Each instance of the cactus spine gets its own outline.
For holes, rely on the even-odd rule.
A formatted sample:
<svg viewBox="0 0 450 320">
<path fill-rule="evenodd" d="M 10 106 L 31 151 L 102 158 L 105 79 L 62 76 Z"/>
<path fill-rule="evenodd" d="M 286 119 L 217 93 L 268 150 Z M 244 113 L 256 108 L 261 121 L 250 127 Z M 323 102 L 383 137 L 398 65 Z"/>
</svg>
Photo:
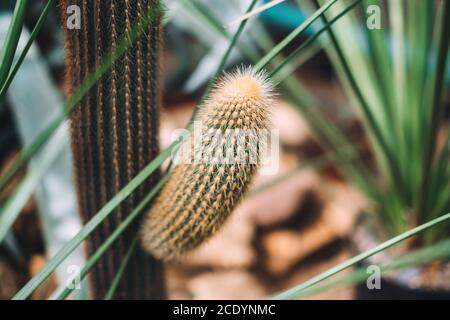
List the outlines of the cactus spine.
<svg viewBox="0 0 450 320">
<path fill-rule="evenodd" d="M 157 16 L 127 51 L 113 64 L 111 68 L 96 84 L 83 99 L 71 115 L 71 136 L 80 211 L 84 221 L 88 221 L 100 209 L 123 187 L 158 154 L 159 70 L 159 58 L 161 25 L 160 4 L 158 0 L 59 0 L 63 17 L 63 24 L 69 18 L 66 12 L 67 6 L 76 5 L 81 9 L 81 29 L 68 30 L 64 25 L 65 38 L 66 84 L 68 90 L 67 94 L 71 95 L 102 61 L 107 54 L 114 51 L 123 37 L 129 34 L 132 28 L 153 9 Z M 161 263 L 137 249 L 130 261 L 114 298 L 135 299 L 151 299 L 164 297 L 163 269 Z M 138 221 L 122 235 L 98 263 L 90 275 L 93 298 L 100 299 L 104 297 L 137 230 L 139 223 Z M 88 254 L 92 254 L 106 238 L 157 182 L 160 173 L 156 173 L 127 198 L 87 240 Z"/>
<path fill-rule="evenodd" d="M 202 124 L 201 137 L 196 141 L 195 133 L 189 137 L 181 149 L 182 153 L 165 186 L 161 191 L 145 219 L 141 231 L 141 241 L 145 249 L 154 256 L 167 260 L 180 258 L 183 254 L 195 248 L 219 230 L 247 189 L 256 171 L 259 162 L 260 150 L 259 138 L 261 133 L 267 133 L 270 124 L 271 88 L 263 74 L 254 72 L 248 69 L 225 76 L 211 93 L 210 97 L 205 103 L 197 119 Z"/>
</svg>

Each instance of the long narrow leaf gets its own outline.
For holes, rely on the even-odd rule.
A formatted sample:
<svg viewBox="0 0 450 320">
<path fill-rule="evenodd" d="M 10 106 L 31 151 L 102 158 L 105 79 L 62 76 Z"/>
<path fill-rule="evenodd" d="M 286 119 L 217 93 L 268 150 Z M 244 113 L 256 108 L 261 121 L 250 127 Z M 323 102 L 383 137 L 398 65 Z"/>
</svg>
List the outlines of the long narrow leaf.
<svg viewBox="0 0 450 320">
<path fill-rule="evenodd" d="M 290 43 L 302 33 L 309 27 L 325 12 L 334 4 L 338 1 L 336 0 L 330 0 L 319 9 L 306 20 L 299 26 L 295 29 L 286 37 L 275 46 L 270 52 L 266 54 L 264 58 L 260 60 L 258 64 L 254 65 L 256 70 L 260 70 L 266 67 L 274 57 L 278 55 L 283 49 L 287 47 L 289 43 Z"/>
<path fill-rule="evenodd" d="M 63 134 L 59 134 L 51 140 L 45 150 L 45 152 L 39 162 L 29 168 L 27 175 L 15 189 L 12 195 L 8 199 L 0 213 L 0 245 L 23 208 L 33 193 L 39 182 L 42 177 L 46 172 L 60 152 L 65 142 L 65 137 Z"/>
<path fill-rule="evenodd" d="M 23 62 L 37 35 L 41 29 L 55 1 L 56 0 L 49 0 L 44 8 L 35 25 L 26 44 L 19 57 L 15 63 L 4 84 L 0 88 L 0 101 L 2 101 L 5 96 L 8 89 L 16 74 Z"/>
<path fill-rule="evenodd" d="M 214 85 L 215 81 L 216 81 L 218 76 L 222 73 L 225 67 L 230 55 L 245 27 L 247 20 L 241 22 L 237 30 L 231 40 L 227 49 L 220 62 L 214 75 L 208 83 L 207 87 L 202 96 L 199 103 L 198 103 L 191 116 L 189 123 L 192 123 L 195 117 L 203 102 L 209 94 Z M 246 12 L 248 13 L 253 9 L 257 2 L 257 0 L 252 0 Z M 215 24 L 215 20 L 214 21 Z"/>
<path fill-rule="evenodd" d="M 8 76 L 14 57 L 20 37 L 25 18 L 25 15 L 28 2 L 27 0 L 17 0 L 15 8 L 13 14 L 12 20 L 8 30 L 5 42 L 0 52 L 0 87 L 2 86 Z"/>
<path fill-rule="evenodd" d="M 94 254 L 90 256 L 90 257 L 81 271 L 80 275 L 80 279 L 83 280 L 88 273 L 105 253 L 119 236 L 123 233 L 126 229 L 138 216 L 141 212 L 153 198 L 157 193 L 166 181 L 169 175 L 167 175 L 158 182 L 158 183 L 151 191 L 126 218 L 107 238 L 99 247 Z M 56 298 L 59 300 L 65 299 L 75 288 L 75 286 L 67 286 L 61 294 Z M 130 246 L 134 246 L 137 238 L 137 236 Z"/>
<path fill-rule="evenodd" d="M 380 272 L 384 275 L 388 274 L 394 271 L 402 270 L 406 268 L 416 267 L 436 260 L 448 258 L 450 255 L 450 240 L 446 240 L 430 246 L 406 254 L 402 256 L 396 257 L 380 265 Z M 346 275 L 342 276 L 336 279 L 330 280 L 325 283 L 320 283 L 307 289 L 299 294 L 297 298 L 304 296 L 308 296 L 312 294 L 315 294 L 347 285 L 357 284 L 365 280 L 368 276 L 366 267 L 362 267 Z"/>
</svg>

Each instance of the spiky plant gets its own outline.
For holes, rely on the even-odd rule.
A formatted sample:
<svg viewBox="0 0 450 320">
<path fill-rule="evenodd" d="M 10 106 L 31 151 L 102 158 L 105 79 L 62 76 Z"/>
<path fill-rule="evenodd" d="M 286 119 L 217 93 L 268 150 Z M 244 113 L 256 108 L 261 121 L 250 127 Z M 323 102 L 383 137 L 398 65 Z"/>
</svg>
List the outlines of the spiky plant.
<svg viewBox="0 0 450 320">
<path fill-rule="evenodd" d="M 158 154 L 159 70 L 159 54 L 161 39 L 161 8 L 158 0 L 114 0 L 110 1 L 60 0 L 61 11 L 66 15 L 66 8 L 70 5 L 77 5 L 81 10 L 81 30 L 64 28 L 67 76 L 66 81 L 69 96 L 99 67 L 102 60 L 107 54 L 116 50 L 120 37 L 127 37 L 149 10 L 153 10 L 159 16 L 141 33 L 143 33 L 110 68 L 82 100 L 71 116 L 71 135 L 79 208 L 83 219 L 86 223 L 122 188 Z M 115 298 L 144 299 L 164 297 L 163 273 L 162 264 L 138 249 L 132 256 L 118 289 Z M 103 299 L 138 228 L 139 221 L 135 221 L 133 225 L 121 236 L 102 258 L 91 273 L 92 293 L 94 298 Z M 114 213 L 97 228 L 87 240 L 87 253 L 92 254 L 117 227 L 151 189 L 160 177 L 157 171 L 136 189 L 131 195 L 116 208 Z M 67 21 L 68 16 L 64 16 L 62 21 Z"/>
<path fill-rule="evenodd" d="M 198 246 L 219 230 L 247 189 L 257 168 L 262 150 L 265 146 L 264 140 L 270 125 L 270 110 L 272 106 L 272 92 L 270 84 L 262 73 L 255 73 L 249 69 L 226 75 L 218 84 L 202 107 L 194 126 L 194 132 L 185 143 L 181 150 L 182 154 L 177 160 L 177 165 L 144 221 L 141 233 L 143 247 L 157 257 L 164 259 L 177 258 Z"/>
</svg>

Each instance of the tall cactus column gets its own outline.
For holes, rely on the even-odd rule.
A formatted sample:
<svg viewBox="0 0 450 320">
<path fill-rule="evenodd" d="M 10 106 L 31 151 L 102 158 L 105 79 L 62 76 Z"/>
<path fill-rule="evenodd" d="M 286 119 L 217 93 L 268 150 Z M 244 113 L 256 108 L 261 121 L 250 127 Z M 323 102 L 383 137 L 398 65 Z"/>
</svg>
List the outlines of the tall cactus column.
<svg viewBox="0 0 450 320">
<path fill-rule="evenodd" d="M 83 99 L 71 115 L 71 137 L 79 206 L 84 222 L 92 218 L 105 204 L 158 154 L 159 71 L 159 59 L 161 28 L 160 4 L 158 0 L 59 0 L 60 8 L 63 15 L 63 24 L 70 18 L 66 8 L 75 4 L 80 10 L 81 22 L 80 29 L 69 29 L 65 24 L 66 84 L 69 97 L 101 63 L 104 57 L 118 46 L 120 40 L 129 34 L 143 17 L 149 16 L 149 10 L 158 10 L 156 17 L 127 51 L 112 66 Z M 162 263 L 143 253 L 139 247 L 131 257 L 114 298 L 123 299 L 156 299 L 164 297 L 164 281 Z M 116 274 L 131 242 L 138 231 L 139 220 L 116 241 L 90 274 L 92 298 L 100 299 L 104 297 Z M 156 183 L 159 178 L 158 172 L 152 176 L 123 202 L 110 216 L 87 240 L 88 254 L 92 254 L 137 205 Z"/>
</svg>

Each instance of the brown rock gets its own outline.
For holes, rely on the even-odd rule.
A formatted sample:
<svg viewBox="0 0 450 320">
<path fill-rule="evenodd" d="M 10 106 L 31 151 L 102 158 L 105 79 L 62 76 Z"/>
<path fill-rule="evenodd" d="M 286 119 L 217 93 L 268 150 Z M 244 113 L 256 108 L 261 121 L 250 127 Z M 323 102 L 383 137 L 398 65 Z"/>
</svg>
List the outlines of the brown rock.
<svg viewBox="0 0 450 320">
<path fill-rule="evenodd" d="M 299 160 L 295 154 L 281 151 L 278 172 L 274 175 L 264 175 L 260 174 L 255 178 L 254 186 L 243 205 L 249 213 L 255 223 L 260 226 L 269 226 L 284 222 L 294 215 L 297 208 L 302 205 L 306 195 L 309 191 L 317 186 L 319 178 L 315 172 L 305 169 L 301 171 Z"/>
<path fill-rule="evenodd" d="M 321 192 L 324 205 L 316 220 L 309 226 L 300 230 L 291 231 L 287 230 L 275 230 L 263 236 L 261 240 L 262 247 L 267 257 L 266 266 L 269 272 L 276 275 L 285 273 L 301 260 L 333 241 L 348 234 L 352 228 L 356 217 L 366 205 L 366 201 L 353 189 L 342 184 L 334 184 L 321 188 Z"/>
<path fill-rule="evenodd" d="M 358 214 L 368 207 L 368 202 L 364 197 L 353 188 L 341 183 L 329 184 L 328 190 L 322 189 L 322 191 L 326 193 L 322 197 L 327 197 L 329 200 L 323 209 L 322 213 L 324 222 L 335 236 L 342 237 L 346 236 L 352 229 L 356 218 Z"/>
<path fill-rule="evenodd" d="M 280 100 L 277 104 L 276 109 L 273 115 L 273 127 L 279 129 L 280 137 L 281 142 L 286 145 L 293 146 L 297 146 L 303 143 L 311 138 L 310 131 L 307 124 L 301 115 L 299 111 L 295 110 L 295 108 L 286 102 Z"/>
<path fill-rule="evenodd" d="M 335 234 L 331 233 L 329 227 L 321 221 L 318 222 L 301 232 L 299 231 L 278 230 L 269 233 L 262 238 L 262 246 L 267 257 L 266 263 L 266 267 L 269 272 L 275 275 L 282 275 L 288 271 L 301 260 L 316 251 L 336 238 Z"/>
<path fill-rule="evenodd" d="M 173 300 L 191 300 L 192 298 L 191 294 L 188 290 L 186 286 L 189 278 L 191 276 L 188 271 L 184 266 L 179 265 L 175 265 L 171 263 L 166 263 L 165 268 L 165 282 L 167 290 L 167 295 L 168 299 Z"/>
<path fill-rule="evenodd" d="M 19 279 L 18 274 L 14 271 L 12 267 L 7 261 L 7 260 L 0 256 L 0 300 L 11 299 L 16 293 L 19 289 Z"/>
<path fill-rule="evenodd" d="M 260 299 L 266 297 L 266 292 L 264 288 L 252 274 L 246 271 L 234 270 L 228 271 L 210 272 L 201 274 L 189 280 L 188 287 L 194 299 L 222 299 L 226 300 L 231 299 Z"/>
<path fill-rule="evenodd" d="M 247 268 L 254 264 L 256 257 L 252 244 L 255 228 L 248 215 L 245 211 L 243 207 L 238 207 L 220 232 L 207 242 L 202 245 L 196 250 L 188 254 L 183 260 L 183 264 L 190 266 L 199 267 L 232 268 Z"/>
</svg>

